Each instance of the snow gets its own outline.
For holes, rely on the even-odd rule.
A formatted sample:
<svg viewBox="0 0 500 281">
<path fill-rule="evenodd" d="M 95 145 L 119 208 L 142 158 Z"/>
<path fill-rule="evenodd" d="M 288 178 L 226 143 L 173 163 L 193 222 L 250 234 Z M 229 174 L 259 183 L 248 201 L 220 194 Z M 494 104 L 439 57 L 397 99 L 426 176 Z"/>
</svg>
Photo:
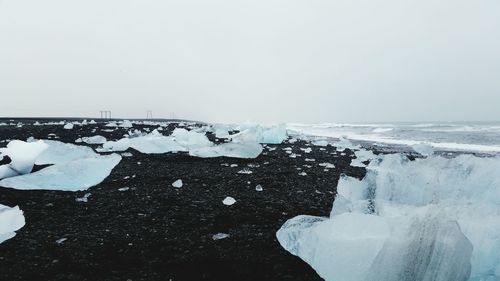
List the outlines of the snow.
<svg viewBox="0 0 500 281">
<path fill-rule="evenodd" d="M 26 142 L 18 140 L 13 140 L 8 143 L 6 148 L 0 148 L 0 155 L 4 156 L 5 155 L 10 157 L 11 163 L 0 166 L 0 179 L 17 175 L 18 174 L 25 174 L 30 173 L 35 163 L 35 161 L 40 154 L 48 148 L 48 145 L 42 141 Z"/>
<path fill-rule="evenodd" d="M 500 158 L 481 158 L 469 155 L 462 155 L 451 159 L 435 156 L 410 161 L 403 155 L 377 155 L 367 168 L 367 174 L 363 180 L 344 176 L 339 181 L 336 198 L 329 218 L 299 216 L 287 221 L 277 233 L 278 240 L 285 249 L 309 263 L 325 280 L 343 281 L 376 280 L 396 281 L 405 280 L 447 281 L 456 280 L 500 280 L 500 225 L 498 221 L 500 210 Z"/>
<path fill-rule="evenodd" d="M 74 128 L 74 124 L 72 123 L 66 123 L 63 128 L 67 130 L 70 130 Z"/>
<path fill-rule="evenodd" d="M 227 197 L 222 201 L 224 205 L 229 206 L 230 206 L 236 203 L 236 200 L 232 197 Z"/>
<path fill-rule="evenodd" d="M 102 182 L 110 174 L 112 169 L 120 162 L 121 156 L 114 154 L 109 155 L 88 157 L 55 164 L 34 173 L 7 178 L 0 181 L 0 186 L 9 187 L 24 190 L 34 190 L 38 189 L 49 190 L 77 191 L 85 190 Z"/>
<path fill-rule="evenodd" d="M 176 180 L 176 181 L 172 183 L 172 186 L 176 188 L 181 188 L 183 185 L 183 183 L 181 179 L 180 179 Z"/>
<path fill-rule="evenodd" d="M 0 204 L 0 243 L 12 238 L 16 235 L 15 231 L 19 230 L 21 228 L 25 225 L 25 219 L 23 213 L 18 206 L 12 208 L 4 205 Z"/>
</svg>

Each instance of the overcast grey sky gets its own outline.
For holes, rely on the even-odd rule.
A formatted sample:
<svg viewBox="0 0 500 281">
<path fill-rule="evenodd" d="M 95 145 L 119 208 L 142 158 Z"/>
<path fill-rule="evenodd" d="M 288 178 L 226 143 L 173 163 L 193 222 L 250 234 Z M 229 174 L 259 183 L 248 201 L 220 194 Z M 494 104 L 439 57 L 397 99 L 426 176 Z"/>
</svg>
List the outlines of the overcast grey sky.
<svg viewBox="0 0 500 281">
<path fill-rule="evenodd" d="M 156 117 L 169 117 L 174 111 L 177 117 L 218 122 L 336 122 L 500 120 L 500 1 L 496 0 L 260 0 L 245 1 L 137 0 L 0 0 L 0 116 L 97 116 L 100 109 L 110 109 L 116 117 L 146 117 L 146 110 L 151 109 Z"/>
</svg>

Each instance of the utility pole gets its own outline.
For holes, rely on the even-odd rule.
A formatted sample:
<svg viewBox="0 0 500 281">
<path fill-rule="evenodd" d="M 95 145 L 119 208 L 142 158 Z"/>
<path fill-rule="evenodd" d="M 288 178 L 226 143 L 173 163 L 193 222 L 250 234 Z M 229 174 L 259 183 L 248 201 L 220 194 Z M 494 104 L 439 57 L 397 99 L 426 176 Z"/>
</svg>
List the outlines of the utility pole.
<svg viewBox="0 0 500 281">
<path fill-rule="evenodd" d="M 100 113 L 100 118 L 103 119 L 111 119 L 111 111 L 109 110 L 101 110 Z"/>
</svg>

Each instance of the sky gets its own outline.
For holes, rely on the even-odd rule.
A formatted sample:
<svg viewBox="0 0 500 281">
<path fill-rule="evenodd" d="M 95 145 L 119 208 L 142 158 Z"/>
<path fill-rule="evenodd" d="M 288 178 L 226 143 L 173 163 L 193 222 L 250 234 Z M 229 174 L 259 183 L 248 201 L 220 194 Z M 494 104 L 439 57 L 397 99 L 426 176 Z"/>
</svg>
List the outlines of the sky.
<svg viewBox="0 0 500 281">
<path fill-rule="evenodd" d="M 336 122 L 461 121 L 500 121 L 500 1 L 496 0 L 250 0 L 177 0 L 0 0 L 0 116 L 9 117 L 57 116 L 70 117 L 99 117 L 99 110 L 111 110 L 114 117 L 131 118 L 145 118 L 147 110 L 152 110 L 154 117 L 172 117 L 213 122 L 242 122 L 249 121 L 267 123 L 292 122 L 311 123 Z"/>
</svg>

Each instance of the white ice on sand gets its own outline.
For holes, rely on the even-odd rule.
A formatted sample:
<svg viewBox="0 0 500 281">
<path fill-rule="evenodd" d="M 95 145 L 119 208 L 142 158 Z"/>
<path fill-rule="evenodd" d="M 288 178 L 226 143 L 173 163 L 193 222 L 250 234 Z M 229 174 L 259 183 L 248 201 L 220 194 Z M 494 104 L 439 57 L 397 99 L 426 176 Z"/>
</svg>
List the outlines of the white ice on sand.
<svg viewBox="0 0 500 281">
<path fill-rule="evenodd" d="M 14 233 L 25 225 L 25 219 L 23 213 L 18 206 L 12 208 L 4 205 L 0 204 L 0 243 L 4 242 L 4 241 L 14 237 L 16 234 Z"/>
<path fill-rule="evenodd" d="M 202 147 L 210 147 L 214 145 L 203 133 L 199 133 L 191 130 L 191 131 L 181 128 L 176 128 L 172 133 L 171 137 L 173 137 L 177 143 L 189 150 Z"/>
<path fill-rule="evenodd" d="M 183 185 L 183 181 L 180 179 L 176 180 L 176 181 L 172 183 L 172 186 L 176 188 L 181 188 Z"/>
<path fill-rule="evenodd" d="M 110 174 L 112 170 L 121 160 L 121 156 L 114 154 L 109 155 L 97 156 L 77 159 L 71 161 L 50 166 L 34 173 L 13 177 L 7 178 L 0 181 L 0 186 L 9 187 L 25 190 L 41 189 L 46 190 L 55 190 L 74 191 L 85 190 L 102 182 Z"/>
<path fill-rule="evenodd" d="M 36 159 L 35 164 L 39 165 L 56 164 L 60 164 L 79 159 L 84 158 L 91 157 L 95 157 L 99 155 L 94 152 L 92 148 L 85 146 L 81 146 L 68 143 L 64 143 L 59 141 L 47 140 L 42 141 L 47 145 L 47 149 L 42 152 Z"/>
<path fill-rule="evenodd" d="M 104 136 L 98 135 L 94 136 L 88 137 L 83 137 L 79 140 L 88 144 L 103 144 L 108 141 L 107 140 Z"/>
<path fill-rule="evenodd" d="M 74 124 L 72 123 L 67 123 L 62 127 L 65 129 L 70 130 L 74 128 Z"/>
<path fill-rule="evenodd" d="M 0 180 L 0 186 L 18 189 L 31 189 L 64 190 L 71 191 L 84 190 L 101 182 L 110 174 L 112 169 L 120 162 L 121 156 L 115 154 L 111 155 L 101 156 L 88 147 L 70 144 L 49 140 L 26 142 L 14 140 L 9 143 L 6 148 L 2 149 L 2 154 L 7 155 L 11 158 L 12 162 L 8 164 L 0 166 L 0 173 L 4 175 L 8 172 L 10 177 L 2 177 L 5 179 Z M 29 174 L 34 164 L 41 165 L 54 164 L 34 173 Z"/>
<path fill-rule="evenodd" d="M 347 176 L 340 179 L 337 189 L 338 193 L 329 218 L 298 216 L 287 221 L 277 233 L 277 237 L 282 246 L 308 263 L 326 280 L 341 281 L 467 281 L 496 281 L 500 280 L 500 207 L 500 158 L 480 158 L 468 155 L 463 155 L 452 159 L 436 156 L 410 161 L 402 155 L 378 155 L 367 167 L 367 175 L 362 181 Z"/>
<path fill-rule="evenodd" d="M 0 179 L 15 176 L 21 174 L 25 174 L 30 173 L 34 165 L 37 158 L 42 153 L 48 148 L 48 145 L 42 141 L 25 142 L 18 140 L 13 140 L 8 143 L 6 148 L 0 148 L 0 155 L 3 159 L 3 156 L 7 156 L 11 159 L 11 163 L 0 166 Z"/>
<path fill-rule="evenodd" d="M 420 143 L 412 146 L 412 149 L 416 152 L 420 154 L 425 157 L 430 156 L 434 154 L 434 150 L 432 146 L 432 145 L 425 143 Z"/>
<path fill-rule="evenodd" d="M 224 205 L 229 206 L 230 206 L 236 203 L 236 200 L 232 197 L 227 197 L 222 201 Z"/>
<path fill-rule="evenodd" d="M 131 134 L 127 137 L 116 141 L 109 141 L 103 144 L 102 148 L 98 149 L 99 152 L 126 151 L 130 147 L 146 154 L 175 152 L 187 152 L 192 156 L 205 158 L 220 157 L 249 158 L 257 158 L 262 152 L 262 143 L 278 144 L 287 138 L 286 126 L 282 125 L 270 126 L 266 127 L 258 125 L 242 125 L 235 127 L 241 132 L 233 135 L 228 135 L 229 125 L 220 126 L 214 129 L 219 136 L 226 136 L 231 141 L 217 145 L 210 141 L 204 133 L 211 128 L 205 127 L 189 130 L 181 128 L 176 128 L 170 136 L 164 136 L 156 130 L 148 134 L 138 133 Z"/>
<path fill-rule="evenodd" d="M 164 153 L 173 152 L 187 151 L 185 147 L 176 142 L 174 138 L 161 135 L 156 129 L 152 133 L 142 136 L 135 137 L 123 138 L 117 141 L 109 141 L 103 144 L 103 147 L 101 151 L 106 152 L 117 151 L 121 152 L 127 150 L 128 148 L 132 148 L 140 152 L 148 154 L 160 154 Z"/>
<path fill-rule="evenodd" d="M 225 239 L 230 237 L 230 235 L 225 233 L 216 233 L 218 234 L 214 234 L 212 237 L 212 238 L 214 241 L 219 240 Z"/>
</svg>

